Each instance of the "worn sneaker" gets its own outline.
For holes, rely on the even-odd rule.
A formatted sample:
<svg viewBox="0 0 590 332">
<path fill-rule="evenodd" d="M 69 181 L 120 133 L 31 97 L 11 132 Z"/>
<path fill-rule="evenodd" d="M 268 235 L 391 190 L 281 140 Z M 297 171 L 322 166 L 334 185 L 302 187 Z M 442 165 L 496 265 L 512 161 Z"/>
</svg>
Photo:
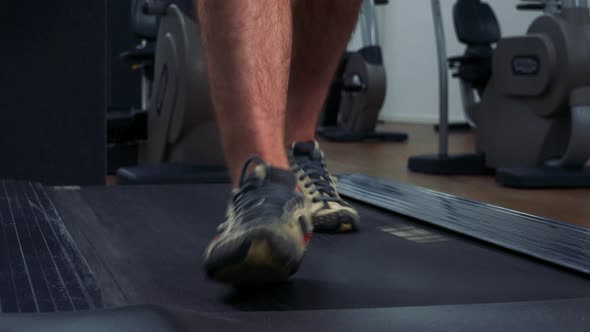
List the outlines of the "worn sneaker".
<svg viewBox="0 0 590 332">
<path fill-rule="evenodd" d="M 304 195 L 295 191 L 296 182 L 291 171 L 273 168 L 257 157 L 252 157 L 244 165 L 238 189 L 233 192 L 225 222 L 218 227 L 219 233 L 210 244 L 205 253 L 205 266 L 208 276 L 215 280 L 235 284 L 258 284 L 284 281 L 298 269 L 303 256 L 312 231 L 309 204 Z M 256 164 L 250 175 L 245 176 L 252 162 Z"/>
<path fill-rule="evenodd" d="M 311 211 L 314 230 L 322 232 L 344 232 L 357 231 L 359 228 L 359 215 L 357 211 L 340 197 L 337 192 L 335 179 L 330 174 L 326 167 L 324 155 L 320 149 L 318 143 L 314 141 L 308 142 L 300 142 L 294 143 L 292 147 L 288 152 L 290 163 L 299 185 L 303 191 L 312 201 Z"/>
</svg>

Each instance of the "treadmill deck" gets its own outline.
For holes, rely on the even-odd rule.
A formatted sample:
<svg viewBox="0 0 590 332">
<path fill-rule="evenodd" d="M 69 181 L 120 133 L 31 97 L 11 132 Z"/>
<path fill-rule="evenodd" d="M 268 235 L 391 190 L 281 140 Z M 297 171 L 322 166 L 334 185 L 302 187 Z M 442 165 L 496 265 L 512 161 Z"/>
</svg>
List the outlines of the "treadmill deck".
<svg viewBox="0 0 590 332">
<path fill-rule="evenodd" d="M 107 306 L 133 305 L 146 303 L 177 306 L 194 310 L 215 312 L 224 311 L 313 310 L 420 306 L 562 299 L 590 296 L 590 281 L 580 275 L 434 228 L 412 220 L 363 205 L 358 205 L 362 219 L 362 229 L 360 233 L 334 235 L 314 234 L 308 252 L 300 270 L 288 284 L 254 289 L 237 289 L 208 281 L 202 269 L 202 256 L 218 225 L 223 219 L 230 188 L 224 185 L 181 186 L 136 186 L 53 191 L 52 195 L 58 210 L 77 243 L 87 243 L 81 247 L 90 264 L 98 279 Z"/>
<path fill-rule="evenodd" d="M 584 324 L 587 310 L 590 296 L 590 281 L 587 276 L 427 225 L 422 222 L 357 203 L 362 219 L 362 231 L 355 234 L 314 234 L 308 252 L 299 272 L 286 284 L 254 288 L 236 288 L 208 281 L 202 269 L 202 255 L 218 224 L 222 221 L 230 188 L 225 185 L 171 185 L 167 186 L 130 186 L 75 188 L 36 188 L 39 197 L 45 192 L 48 199 L 41 207 L 54 208 L 55 215 L 47 219 L 56 227 L 68 230 L 61 235 L 74 239 L 81 261 L 92 271 L 93 279 L 87 285 L 96 285 L 101 296 L 89 308 L 118 308 L 122 306 L 152 304 L 192 313 L 193 320 L 203 316 L 259 322 L 268 322 L 268 326 L 291 326 L 287 323 L 297 317 L 299 323 L 290 327 L 300 329 L 318 316 L 339 318 L 332 327 L 367 323 L 366 319 L 382 324 L 409 327 L 412 319 L 425 315 L 425 319 L 415 324 L 425 327 L 429 317 L 448 314 L 448 322 L 464 319 L 465 324 L 476 318 L 482 325 L 492 312 L 504 313 L 516 322 L 532 319 L 551 307 L 559 318 L 560 307 L 569 321 Z M 23 216 L 39 206 L 17 186 L 28 184 L 4 182 L 5 191 L 2 202 L 5 207 L 21 206 Z M 45 268 L 13 250 L 13 255 L 1 263 L 30 265 L 28 272 Z M 0 292 L 3 312 L 32 312 L 40 310 L 10 310 L 4 305 L 9 295 L 4 287 Z M 2 209 L 2 220 L 10 219 L 6 209 Z M 4 237 L 10 224 L 2 223 Z M 41 229 L 31 231 L 32 237 L 38 232 L 46 234 Z M 522 311 L 520 316 L 510 306 Z M 46 279 L 48 289 L 54 286 Z M 18 291 L 13 299 L 20 300 Z M 271 311 L 294 311 L 281 313 Z"/>
</svg>

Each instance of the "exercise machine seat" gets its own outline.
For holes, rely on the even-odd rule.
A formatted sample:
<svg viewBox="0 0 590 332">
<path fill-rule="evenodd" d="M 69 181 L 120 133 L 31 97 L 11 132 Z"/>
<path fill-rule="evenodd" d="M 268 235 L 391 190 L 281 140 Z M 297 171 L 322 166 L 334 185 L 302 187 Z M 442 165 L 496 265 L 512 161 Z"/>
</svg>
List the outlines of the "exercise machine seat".
<svg viewBox="0 0 590 332">
<path fill-rule="evenodd" d="M 160 16 L 147 14 L 144 10 L 146 5 L 150 0 L 132 0 L 131 5 L 131 26 L 135 36 L 143 42 L 132 50 L 126 51 L 120 54 L 120 59 L 134 68 L 143 67 L 145 75 L 151 80 L 153 79 L 153 65 L 155 54 L 155 45 L 159 27 Z"/>
<path fill-rule="evenodd" d="M 190 17 L 194 17 L 194 6 L 192 0 L 132 0 L 131 7 L 131 25 L 137 38 L 152 41 L 156 40 L 158 33 L 160 17 L 159 15 L 152 15 L 145 12 L 146 5 L 156 3 L 166 7 L 173 3 Z"/>
<path fill-rule="evenodd" d="M 155 54 L 155 45 L 158 34 L 160 23 L 160 16 L 146 13 L 146 5 L 158 3 L 166 7 L 171 4 L 174 4 L 186 14 L 190 17 L 194 17 L 194 6 L 192 0 L 132 0 L 131 7 L 131 23 L 132 29 L 137 38 L 146 43 L 140 48 L 122 53 L 121 58 L 123 61 L 132 65 L 136 65 L 148 63 L 152 65 Z M 147 72 L 148 76 L 153 80 L 153 73 Z"/>
<path fill-rule="evenodd" d="M 456 56 L 449 58 L 450 67 L 454 72 L 454 77 L 457 77 L 468 83 L 481 92 L 487 84 L 491 75 L 492 44 L 496 43 L 501 37 L 500 25 L 494 12 L 490 5 L 479 0 L 458 0 L 453 8 L 453 17 L 456 35 L 460 42 L 468 46 L 463 56 Z"/>
<path fill-rule="evenodd" d="M 149 15 L 144 12 L 144 6 L 149 0 L 132 0 L 131 9 L 131 25 L 134 32 L 137 38 L 146 40 L 155 41 L 158 33 L 159 21 L 159 17 L 155 15 Z"/>
</svg>

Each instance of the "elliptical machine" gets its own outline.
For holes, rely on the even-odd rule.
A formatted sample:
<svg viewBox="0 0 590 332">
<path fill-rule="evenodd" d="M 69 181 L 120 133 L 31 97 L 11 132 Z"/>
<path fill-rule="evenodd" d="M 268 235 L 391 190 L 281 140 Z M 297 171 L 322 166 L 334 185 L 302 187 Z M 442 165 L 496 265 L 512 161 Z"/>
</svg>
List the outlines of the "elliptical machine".
<svg viewBox="0 0 590 332">
<path fill-rule="evenodd" d="M 390 142 L 402 142 L 407 140 L 407 133 L 395 133 L 377 132 L 378 117 L 384 103 L 387 83 L 381 47 L 379 45 L 379 38 L 377 24 L 376 5 L 386 5 L 389 0 L 363 0 L 357 28 L 362 38 L 362 47 L 357 51 L 345 53 L 337 71 L 326 101 L 318 126 L 317 133 L 326 139 L 337 142 L 377 141 Z"/>
<path fill-rule="evenodd" d="M 590 13 L 587 0 L 537 1 L 520 4 L 517 8 L 523 10 L 544 10 L 544 14 L 535 19 L 524 36 L 500 38 L 498 23 L 490 6 L 480 0 L 458 0 L 454 7 L 455 27 L 460 40 L 469 46 L 465 56 L 450 58 L 451 66 L 461 82 L 465 108 L 476 126 L 477 142 L 477 154 L 449 155 L 447 149 L 448 129 L 447 62 L 439 0 L 432 0 L 439 58 L 440 82 L 440 116 L 439 151 L 437 155 L 411 157 L 407 166 L 413 171 L 435 174 L 483 174 L 495 169 L 497 181 L 505 186 L 527 188 L 550 187 L 590 187 L 590 172 L 585 166 L 590 157 L 590 39 Z M 494 50 L 491 45 L 497 41 L 497 45 Z"/>
<path fill-rule="evenodd" d="M 123 58 L 142 69 L 142 110 L 133 114 L 136 124 L 142 117 L 147 129 L 144 138 L 139 144 L 138 153 L 139 165 L 121 168 L 117 172 L 118 183 L 127 184 L 178 183 L 209 183 L 228 182 L 229 178 L 226 171 L 213 108 L 210 102 L 209 91 L 198 26 L 195 22 L 192 0 L 156 1 L 134 0 L 132 7 L 133 24 L 151 32 L 158 31 L 153 43 L 143 41 L 135 51 L 124 53 Z M 143 46 L 153 44 L 151 48 Z"/>
</svg>

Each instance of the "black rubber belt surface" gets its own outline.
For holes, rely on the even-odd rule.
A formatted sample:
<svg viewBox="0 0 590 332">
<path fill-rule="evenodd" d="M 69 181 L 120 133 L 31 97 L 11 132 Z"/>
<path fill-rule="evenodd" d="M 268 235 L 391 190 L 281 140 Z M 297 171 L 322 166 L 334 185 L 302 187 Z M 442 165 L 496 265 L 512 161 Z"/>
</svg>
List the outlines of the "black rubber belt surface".
<svg viewBox="0 0 590 332">
<path fill-rule="evenodd" d="M 539 217 L 422 188 L 359 174 L 339 176 L 339 190 L 342 195 L 398 213 L 481 240 L 590 275 L 590 229 Z"/>
<path fill-rule="evenodd" d="M 417 222 L 413 219 L 361 204 L 355 204 L 361 216 L 361 232 L 353 234 L 314 234 L 300 270 L 285 284 L 256 288 L 236 288 L 206 280 L 203 268 L 203 254 L 223 217 L 231 189 L 230 185 L 158 185 L 143 186 L 88 187 L 77 190 L 48 191 L 70 232 L 87 259 L 100 285 L 105 306 L 124 306 L 150 303 L 207 312 L 314 310 L 415 306 L 547 300 L 586 297 L 590 297 L 590 281 L 579 274 L 518 255 Z"/>
<path fill-rule="evenodd" d="M 102 308 L 100 292 L 94 280 L 92 273 L 64 225 L 52 202 L 41 185 L 29 182 L 11 181 L 0 181 L 0 312 L 38 312 L 71 311 Z"/>
</svg>

